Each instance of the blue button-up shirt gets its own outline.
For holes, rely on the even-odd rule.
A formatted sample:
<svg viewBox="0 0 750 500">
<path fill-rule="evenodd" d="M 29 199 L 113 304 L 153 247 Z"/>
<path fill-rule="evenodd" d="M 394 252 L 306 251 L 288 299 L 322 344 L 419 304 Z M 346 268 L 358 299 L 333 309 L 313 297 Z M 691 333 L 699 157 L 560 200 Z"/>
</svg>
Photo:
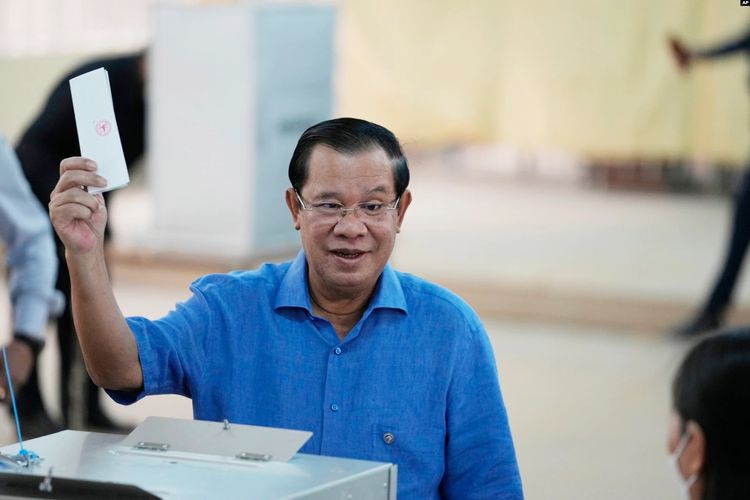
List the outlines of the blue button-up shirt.
<svg viewBox="0 0 750 500">
<path fill-rule="evenodd" d="M 146 394 L 177 393 L 193 399 L 194 418 L 313 431 L 301 452 L 397 463 L 399 499 L 461 498 L 522 499 L 521 483 L 508 422 L 498 382 L 492 349 L 479 318 L 466 304 L 449 291 L 386 265 L 364 315 L 342 341 L 329 322 L 314 315 L 308 291 L 306 258 L 302 251 L 293 262 L 263 265 L 259 270 L 206 276 L 191 284 L 193 296 L 162 319 L 128 318 L 128 323 L 135 335 L 144 377 L 143 393 L 109 392 L 118 402 L 131 403 Z"/>
</svg>

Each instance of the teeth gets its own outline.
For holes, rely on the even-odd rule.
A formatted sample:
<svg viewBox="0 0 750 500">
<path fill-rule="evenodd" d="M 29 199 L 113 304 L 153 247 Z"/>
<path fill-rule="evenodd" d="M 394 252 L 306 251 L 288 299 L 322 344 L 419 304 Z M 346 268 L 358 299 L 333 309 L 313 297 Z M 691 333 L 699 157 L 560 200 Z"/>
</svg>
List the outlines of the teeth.
<svg viewBox="0 0 750 500">
<path fill-rule="evenodd" d="M 340 256 L 348 258 L 355 257 L 361 255 L 361 252 L 355 252 L 339 251 L 335 251 L 334 253 Z"/>
</svg>

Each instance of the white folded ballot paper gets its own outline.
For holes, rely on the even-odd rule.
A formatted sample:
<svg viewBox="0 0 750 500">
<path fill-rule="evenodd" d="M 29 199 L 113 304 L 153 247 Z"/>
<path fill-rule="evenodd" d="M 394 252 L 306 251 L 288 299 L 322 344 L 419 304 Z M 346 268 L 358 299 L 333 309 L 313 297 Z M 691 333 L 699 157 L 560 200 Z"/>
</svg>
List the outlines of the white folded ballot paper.
<svg viewBox="0 0 750 500">
<path fill-rule="evenodd" d="M 108 74 L 103 67 L 70 79 L 70 85 L 81 155 L 96 162 L 98 167 L 97 173 L 108 181 L 105 187 L 89 187 L 88 191 L 92 193 L 105 192 L 125 186 L 130 182 L 114 111 Z"/>
</svg>

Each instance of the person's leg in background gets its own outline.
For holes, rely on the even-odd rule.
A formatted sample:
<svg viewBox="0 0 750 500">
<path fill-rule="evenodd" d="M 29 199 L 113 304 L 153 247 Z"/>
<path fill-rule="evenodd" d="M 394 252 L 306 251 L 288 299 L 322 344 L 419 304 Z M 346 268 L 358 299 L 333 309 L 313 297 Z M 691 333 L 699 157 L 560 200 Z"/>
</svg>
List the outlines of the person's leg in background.
<svg viewBox="0 0 750 500">
<path fill-rule="evenodd" d="M 16 396 L 16 401 L 19 414 L 19 422 L 23 439 L 31 439 L 63 430 L 63 426 L 51 418 L 44 405 L 41 395 L 38 377 L 38 369 L 36 364 L 31 372 L 26 384 L 21 387 Z"/>
<path fill-rule="evenodd" d="M 696 315 L 675 330 L 678 335 L 685 336 L 698 335 L 712 330 L 718 327 L 723 323 L 726 312 L 731 302 L 735 288 L 750 241 L 750 167 L 744 173 L 736 196 L 729 243 L 723 265 L 713 287 L 706 303 Z"/>
</svg>

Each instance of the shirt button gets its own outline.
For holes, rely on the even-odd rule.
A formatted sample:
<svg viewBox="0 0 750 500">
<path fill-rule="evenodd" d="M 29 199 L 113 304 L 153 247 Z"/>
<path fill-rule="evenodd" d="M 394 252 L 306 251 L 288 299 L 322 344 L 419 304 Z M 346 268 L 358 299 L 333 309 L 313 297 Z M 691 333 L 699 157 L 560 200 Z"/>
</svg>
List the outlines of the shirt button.
<svg viewBox="0 0 750 500">
<path fill-rule="evenodd" d="M 330 410 L 334 412 L 337 412 L 339 410 L 339 406 L 335 403 L 330 405 Z"/>
<path fill-rule="evenodd" d="M 387 445 L 391 445 L 395 440 L 395 436 L 391 433 L 387 432 L 383 434 L 383 440 Z"/>
<path fill-rule="evenodd" d="M 342 353 L 342 349 L 340 347 L 336 347 L 334 350 L 334 352 L 336 355 L 340 355 Z"/>
</svg>

